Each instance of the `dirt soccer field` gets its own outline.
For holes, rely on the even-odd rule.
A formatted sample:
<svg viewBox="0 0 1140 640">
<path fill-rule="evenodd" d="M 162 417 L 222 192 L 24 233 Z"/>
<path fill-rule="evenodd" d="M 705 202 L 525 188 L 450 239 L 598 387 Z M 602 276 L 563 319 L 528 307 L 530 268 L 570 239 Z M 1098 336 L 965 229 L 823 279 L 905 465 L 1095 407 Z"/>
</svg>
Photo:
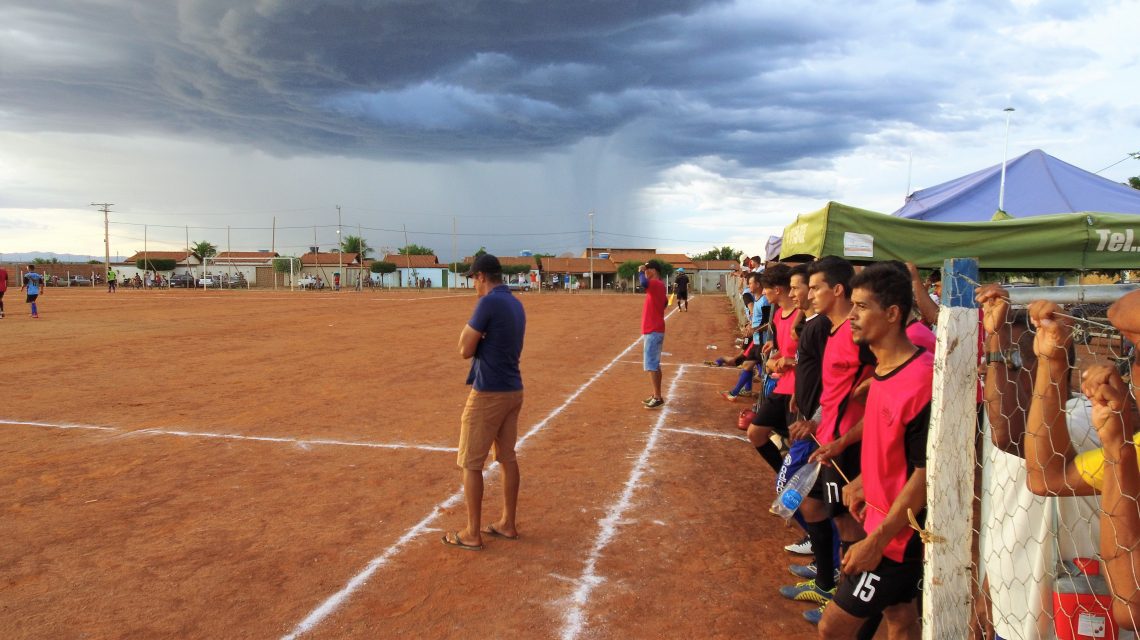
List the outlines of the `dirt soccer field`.
<svg viewBox="0 0 1140 640">
<path fill-rule="evenodd" d="M 693 298 L 690 313 L 669 316 L 663 363 L 667 405 L 653 412 L 640 405 L 652 390 L 640 364 L 640 295 L 522 294 L 529 322 L 522 365 L 527 395 L 520 423 L 521 489 L 518 542 L 485 537 L 486 550 L 476 553 L 442 546 L 441 533 L 464 525 L 455 450 L 468 363 L 457 356 L 457 337 L 476 300 L 472 294 L 385 292 L 366 293 L 47 290 L 40 302 L 41 320 L 29 319 L 18 291 L 6 295 L 7 317 L 0 321 L 0 363 L 4 392 L 0 410 L 0 638 L 810 638 L 815 631 L 799 617 L 809 605 L 782 600 L 774 589 L 794 581 L 783 545 L 799 537 L 768 512 L 774 476 L 735 428 L 736 406 L 716 395 L 734 382 L 737 372 L 700 366 L 705 357 L 731 354 L 732 321 L 728 301 L 720 294 Z M 485 524 L 498 515 L 499 487 L 492 464 L 485 499 Z"/>
</svg>

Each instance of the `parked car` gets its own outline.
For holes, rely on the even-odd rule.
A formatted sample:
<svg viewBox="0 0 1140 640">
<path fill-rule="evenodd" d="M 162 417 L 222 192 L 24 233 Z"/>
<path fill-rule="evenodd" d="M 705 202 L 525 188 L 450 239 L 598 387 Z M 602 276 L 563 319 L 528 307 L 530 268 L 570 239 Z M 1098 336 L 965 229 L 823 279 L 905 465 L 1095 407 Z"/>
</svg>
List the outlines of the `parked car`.
<svg viewBox="0 0 1140 640">
<path fill-rule="evenodd" d="M 176 274 L 167 279 L 170 287 L 185 288 L 192 288 L 195 284 L 193 275 L 186 273 Z"/>
<path fill-rule="evenodd" d="M 211 276 L 205 276 L 197 280 L 196 285 L 200 287 L 211 287 L 216 286 L 216 280 Z"/>
<path fill-rule="evenodd" d="M 70 286 L 92 286 L 92 280 L 85 276 L 79 275 L 75 275 L 69 277 L 68 284 Z"/>
</svg>

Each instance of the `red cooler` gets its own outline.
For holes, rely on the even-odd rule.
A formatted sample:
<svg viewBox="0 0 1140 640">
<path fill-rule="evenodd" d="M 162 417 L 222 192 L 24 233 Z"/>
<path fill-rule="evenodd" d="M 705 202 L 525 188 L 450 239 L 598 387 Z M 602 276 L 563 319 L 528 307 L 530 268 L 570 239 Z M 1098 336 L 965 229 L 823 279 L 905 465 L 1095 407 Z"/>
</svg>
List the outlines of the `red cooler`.
<svg viewBox="0 0 1140 640">
<path fill-rule="evenodd" d="M 1118 628 L 1111 615 L 1111 597 L 1098 560 L 1094 558 L 1074 558 L 1071 564 L 1066 562 L 1066 569 L 1060 573 L 1054 585 L 1053 610 L 1055 630 L 1058 640 L 1068 640 L 1117 639 Z"/>
</svg>

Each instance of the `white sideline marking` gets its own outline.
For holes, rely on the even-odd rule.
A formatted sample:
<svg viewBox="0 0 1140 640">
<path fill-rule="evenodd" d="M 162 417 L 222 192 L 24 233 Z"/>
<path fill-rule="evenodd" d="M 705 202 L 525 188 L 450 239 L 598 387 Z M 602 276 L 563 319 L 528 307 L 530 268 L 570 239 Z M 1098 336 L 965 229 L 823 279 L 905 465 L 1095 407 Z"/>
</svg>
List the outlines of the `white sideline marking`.
<svg viewBox="0 0 1140 640">
<path fill-rule="evenodd" d="M 335 611 L 356 590 L 365 584 L 375 571 L 385 564 L 411 540 L 424 532 L 443 510 L 461 501 L 463 494 L 462 488 L 432 508 L 431 512 L 405 533 L 391 546 L 367 564 L 362 570 L 352 577 L 344 587 L 325 600 L 311 612 L 289 633 L 281 640 L 293 640 L 310 631 Z M 571 404 L 590 386 L 617 363 L 631 350 L 644 339 L 641 335 L 585 382 L 561 404 L 519 438 L 516 445 L 516 450 L 521 449 L 526 440 L 543 428 Z M 666 320 L 673 315 L 674 311 L 666 315 Z M 493 469 L 498 470 L 497 464 Z"/>
<path fill-rule="evenodd" d="M 583 610 L 589 599 L 593 589 L 605 580 L 595 573 L 597 563 L 604 549 L 613 539 L 626 511 L 630 508 L 634 491 L 648 468 L 649 457 L 656 444 L 665 422 L 671 412 L 670 405 L 666 403 L 647 439 L 645 447 L 638 457 L 618 501 L 609 507 L 605 516 L 599 523 L 599 531 L 593 547 L 586 560 L 581 576 L 576 580 L 577 586 L 571 597 L 571 604 L 564 616 L 565 621 L 561 636 L 563 640 L 575 640 L 583 629 L 585 622 Z M 678 382 L 689 365 L 681 365 L 670 384 L 667 396 L 672 397 Z"/>
<path fill-rule="evenodd" d="M 664 428 L 661 430 L 670 432 L 707 437 L 714 437 L 718 438 L 736 440 L 748 442 L 747 437 L 736 435 L 701 430 L 686 428 Z"/>
<path fill-rule="evenodd" d="M 342 441 L 325 439 L 310 440 L 282 437 L 258 436 L 203 432 L 195 432 L 154 428 L 131 430 L 110 427 L 65 423 L 61 424 L 0 419 L 0 425 L 30 426 L 43 428 L 96 430 L 123 434 L 123 436 L 142 435 L 161 435 L 196 438 L 206 438 L 285 443 L 306 447 L 312 445 L 321 445 L 392 449 L 410 449 L 456 453 L 458 448 L 400 443 L 381 443 Z"/>
</svg>

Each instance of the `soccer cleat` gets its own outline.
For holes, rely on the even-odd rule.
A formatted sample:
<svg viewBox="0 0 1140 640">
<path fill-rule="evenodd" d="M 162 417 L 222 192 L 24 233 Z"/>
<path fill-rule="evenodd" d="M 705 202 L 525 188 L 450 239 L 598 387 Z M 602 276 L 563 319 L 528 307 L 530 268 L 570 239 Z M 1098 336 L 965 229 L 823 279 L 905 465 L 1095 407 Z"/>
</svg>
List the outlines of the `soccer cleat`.
<svg viewBox="0 0 1140 640">
<path fill-rule="evenodd" d="M 742 397 L 753 397 L 753 391 L 749 389 L 743 389 L 737 393 L 737 396 Z"/>
<path fill-rule="evenodd" d="M 789 571 L 796 576 L 804 579 L 811 580 L 815 578 L 817 574 L 817 570 L 814 562 L 806 565 L 794 564 L 789 565 Z"/>
<path fill-rule="evenodd" d="M 780 594 L 784 597 L 795 601 L 814 602 L 818 604 L 825 604 L 832 599 L 835 589 L 825 591 L 817 587 L 815 579 L 805 580 L 792 586 L 784 586 L 779 589 Z"/>
<path fill-rule="evenodd" d="M 805 611 L 802 615 L 805 620 L 814 625 L 818 625 L 823 615 L 826 604 L 817 608 Z"/>
<path fill-rule="evenodd" d="M 723 391 L 720 395 L 726 400 L 730 402 L 735 402 L 738 396 L 737 394 L 734 394 L 730 391 Z"/>
<path fill-rule="evenodd" d="M 788 552 L 799 555 L 813 555 L 811 540 L 808 536 L 804 536 L 801 540 L 791 544 L 785 545 L 784 549 Z"/>
<path fill-rule="evenodd" d="M 652 409 L 657 408 L 665 404 L 664 400 L 660 398 L 651 398 L 644 406 L 648 409 Z"/>
<path fill-rule="evenodd" d="M 649 405 L 655 399 L 652 397 L 648 397 L 650 398 L 647 398 L 642 401 L 643 405 Z"/>
</svg>

